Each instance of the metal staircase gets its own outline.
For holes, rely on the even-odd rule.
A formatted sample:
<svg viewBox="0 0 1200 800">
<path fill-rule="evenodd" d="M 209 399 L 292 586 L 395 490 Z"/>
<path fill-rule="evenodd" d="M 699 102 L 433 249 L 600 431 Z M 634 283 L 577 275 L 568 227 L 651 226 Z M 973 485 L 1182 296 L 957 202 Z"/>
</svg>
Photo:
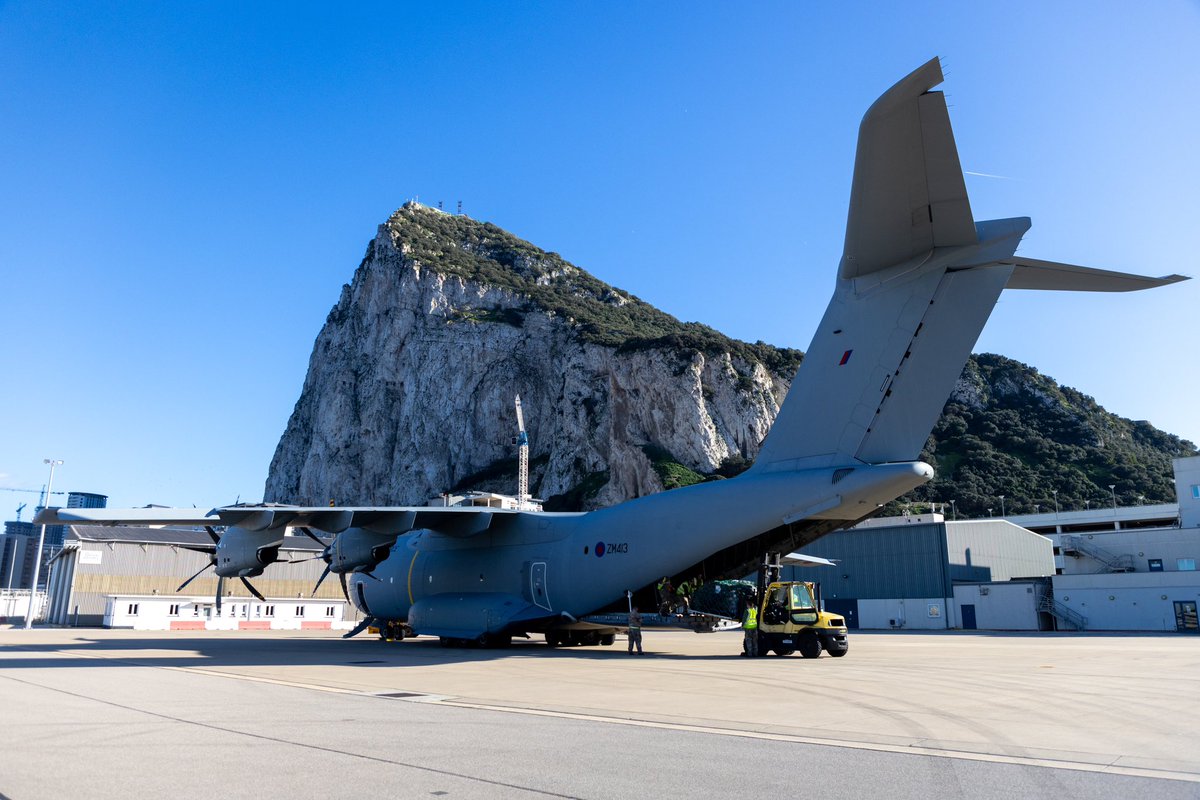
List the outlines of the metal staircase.
<svg viewBox="0 0 1200 800">
<path fill-rule="evenodd" d="M 1048 613 L 1055 617 L 1060 623 L 1068 626 L 1077 631 L 1085 631 L 1088 621 L 1086 617 L 1070 608 L 1058 602 L 1050 595 L 1043 595 L 1039 598 L 1038 611 Z"/>
<path fill-rule="evenodd" d="M 1079 558 L 1086 556 L 1100 563 L 1103 567 L 1097 572 L 1120 573 L 1135 572 L 1133 556 L 1129 554 L 1118 555 L 1098 546 L 1078 535 L 1063 535 L 1060 541 L 1060 552 L 1064 555 Z"/>
</svg>

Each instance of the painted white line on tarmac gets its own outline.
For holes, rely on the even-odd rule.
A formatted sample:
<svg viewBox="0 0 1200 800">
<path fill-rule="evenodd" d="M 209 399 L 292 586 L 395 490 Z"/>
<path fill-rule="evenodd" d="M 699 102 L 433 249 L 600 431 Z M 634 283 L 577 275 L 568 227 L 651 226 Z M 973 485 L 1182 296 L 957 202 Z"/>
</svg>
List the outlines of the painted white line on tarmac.
<svg viewBox="0 0 1200 800">
<path fill-rule="evenodd" d="M 1137 777 L 1154 778 L 1200 783 L 1200 774 L 1188 772 L 1118 766 L 1114 763 L 1094 763 L 1030 757 L 1023 757 L 926 747 L 918 745 L 891 745 L 842 739 L 833 739 L 752 731 L 747 730 L 596 715 L 511 706 L 500 706 L 449 699 L 442 704 L 457 707 L 588 721 L 717 735 L 904 754 L 922 755 L 963 760 L 1041 767 Z M 1113 756 L 1115 761 L 1124 756 Z"/>
<path fill-rule="evenodd" d="M 1126 756 L 1103 756 L 1112 760 L 1103 764 L 1059 759 L 1002 755 L 931 747 L 919 745 L 893 745 L 873 742 L 762 732 L 743 729 L 608 716 L 516 706 L 496 705 L 457 699 L 452 696 L 419 692 L 410 697 L 386 697 L 398 691 L 366 691 L 194 667 L 160 666 L 161 669 L 345 695 L 438 704 L 463 708 L 632 726 L 823 746 L 1006 764 L 1200 783 L 1200 773 L 1124 766 L 1115 763 Z M 137 663 L 136 659 L 63 651 L 67 654 L 83 658 L 128 661 L 137 666 L 151 666 Z"/>
</svg>

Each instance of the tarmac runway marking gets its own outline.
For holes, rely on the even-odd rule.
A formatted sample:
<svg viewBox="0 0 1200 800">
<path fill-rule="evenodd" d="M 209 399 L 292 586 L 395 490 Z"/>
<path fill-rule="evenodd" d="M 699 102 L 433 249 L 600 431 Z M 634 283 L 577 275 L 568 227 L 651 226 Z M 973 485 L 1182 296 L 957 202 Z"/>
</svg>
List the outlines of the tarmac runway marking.
<svg viewBox="0 0 1200 800">
<path fill-rule="evenodd" d="M 551 717 L 726 736 L 903 754 L 922 755 L 943 758 L 1089 772 L 1200 783 L 1200 774 L 1175 771 L 1121 766 L 1114 763 L 1091 763 L 1044 758 L 1013 756 L 947 749 L 918 745 L 893 745 L 844 739 L 831 739 L 681 723 L 673 723 L 513 706 L 502 706 L 451 699 L 443 701 L 442 705 L 473 709 Z"/>
<path fill-rule="evenodd" d="M 1200 774 L 1124 766 L 1113 763 L 1091 763 L 1067 760 L 982 753 L 925 746 L 919 744 L 901 745 L 775 733 L 681 723 L 675 723 L 515 706 L 496 705 L 465 700 L 443 695 L 421 693 L 417 696 L 397 698 L 386 693 L 377 693 L 254 676 L 188 667 L 166 667 L 169 669 L 250 681 L 357 696 L 399 699 L 409 702 L 436 703 L 447 706 L 651 728 L 795 743 L 985 762 L 1163 779 L 1200 783 Z"/>
<path fill-rule="evenodd" d="M 6 680 L 60 694 L 85 700 L 167 721 L 218 732 L 340 756 L 405 768 L 497 787 L 507 788 L 538 795 L 566 800 L 580 800 L 577 796 L 455 771 L 401 760 L 352 751 L 275 736 L 241 730 L 228 726 L 204 722 L 136 707 L 94 696 L 8 675 L 0 675 L 0 680 Z M 229 677 L 245 677 L 198 670 L 185 670 Z M 356 692 L 343 692 L 363 696 L 371 696 Z M 6 796 L 0 794 L 0 800 L 9 800 Z"/>
<path fill-rule="evenodd" d="M 450 696 L 424 693 L 411 697 L 389 697 L 387 692 L 375 692 L 191 667 L 162 666 L 161 669 L 345 695 L 424 703 L 434 703 L 454 707 L 650 728 L 804 744 L 997 763 L 1200 783 L 1200 773 L 1123 766 L 1111 761 L 1104 763 L 1092 763 L 1059 759 L 1015 756 L 946 749 L 917 744 L 901 745 L 776 733 L 682 723 L 676 723 L 517 706 L 496 705 L 460 699 Z M 63 651 L 67 654 L 83 658 L 124 661 L 137 666 L 149 666 L 130 659 Z"/>
</svg>

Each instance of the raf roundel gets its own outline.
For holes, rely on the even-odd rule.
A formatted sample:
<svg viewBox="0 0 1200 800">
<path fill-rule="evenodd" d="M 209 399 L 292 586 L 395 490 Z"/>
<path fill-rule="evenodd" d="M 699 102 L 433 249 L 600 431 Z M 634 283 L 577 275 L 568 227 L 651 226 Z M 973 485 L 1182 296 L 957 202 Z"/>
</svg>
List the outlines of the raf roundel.
<svg viewBox="0 0 1200 800">
<path fill-rule="evenodd" d="M 603 557 L 606 550 L 606 546 L 604 542 L 600 540 L 595 546 L 594 551 L 597 557 Z"/>
</svg>

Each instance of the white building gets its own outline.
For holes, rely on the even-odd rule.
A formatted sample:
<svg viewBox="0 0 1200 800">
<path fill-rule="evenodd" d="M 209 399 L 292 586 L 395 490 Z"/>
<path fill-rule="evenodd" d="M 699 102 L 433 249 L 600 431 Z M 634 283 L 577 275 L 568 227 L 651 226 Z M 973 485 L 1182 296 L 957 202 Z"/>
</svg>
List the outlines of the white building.
<svg viewBox="0 0 1200 800">
<path fill-rule="evenodd" d="M 344 620 L 346 605 L 344 599 L 266 598 L 265 602 L 252 597 L 225 597 L 218 613 L 212 596 L 114 594 L 107 596 L 102 626 L 109 628 L 130 628 L 136 630 L 315 630 L 350 629 L 354 624 Z"/>
<path fill-rule="evenodd" d="M 1174 461 L 1178 503 L 1098 508 L 1072 512 L 1055 512 L 1007 517 L 1009 521 L 1048 537 L 1054 545 L 1055 573 L 1053 580 L 1054 602 L 1079 617 L 1085 630 L 1200 632 L 1196 614 L 1200 598 L 1200 456 Z"/>
</svg>

